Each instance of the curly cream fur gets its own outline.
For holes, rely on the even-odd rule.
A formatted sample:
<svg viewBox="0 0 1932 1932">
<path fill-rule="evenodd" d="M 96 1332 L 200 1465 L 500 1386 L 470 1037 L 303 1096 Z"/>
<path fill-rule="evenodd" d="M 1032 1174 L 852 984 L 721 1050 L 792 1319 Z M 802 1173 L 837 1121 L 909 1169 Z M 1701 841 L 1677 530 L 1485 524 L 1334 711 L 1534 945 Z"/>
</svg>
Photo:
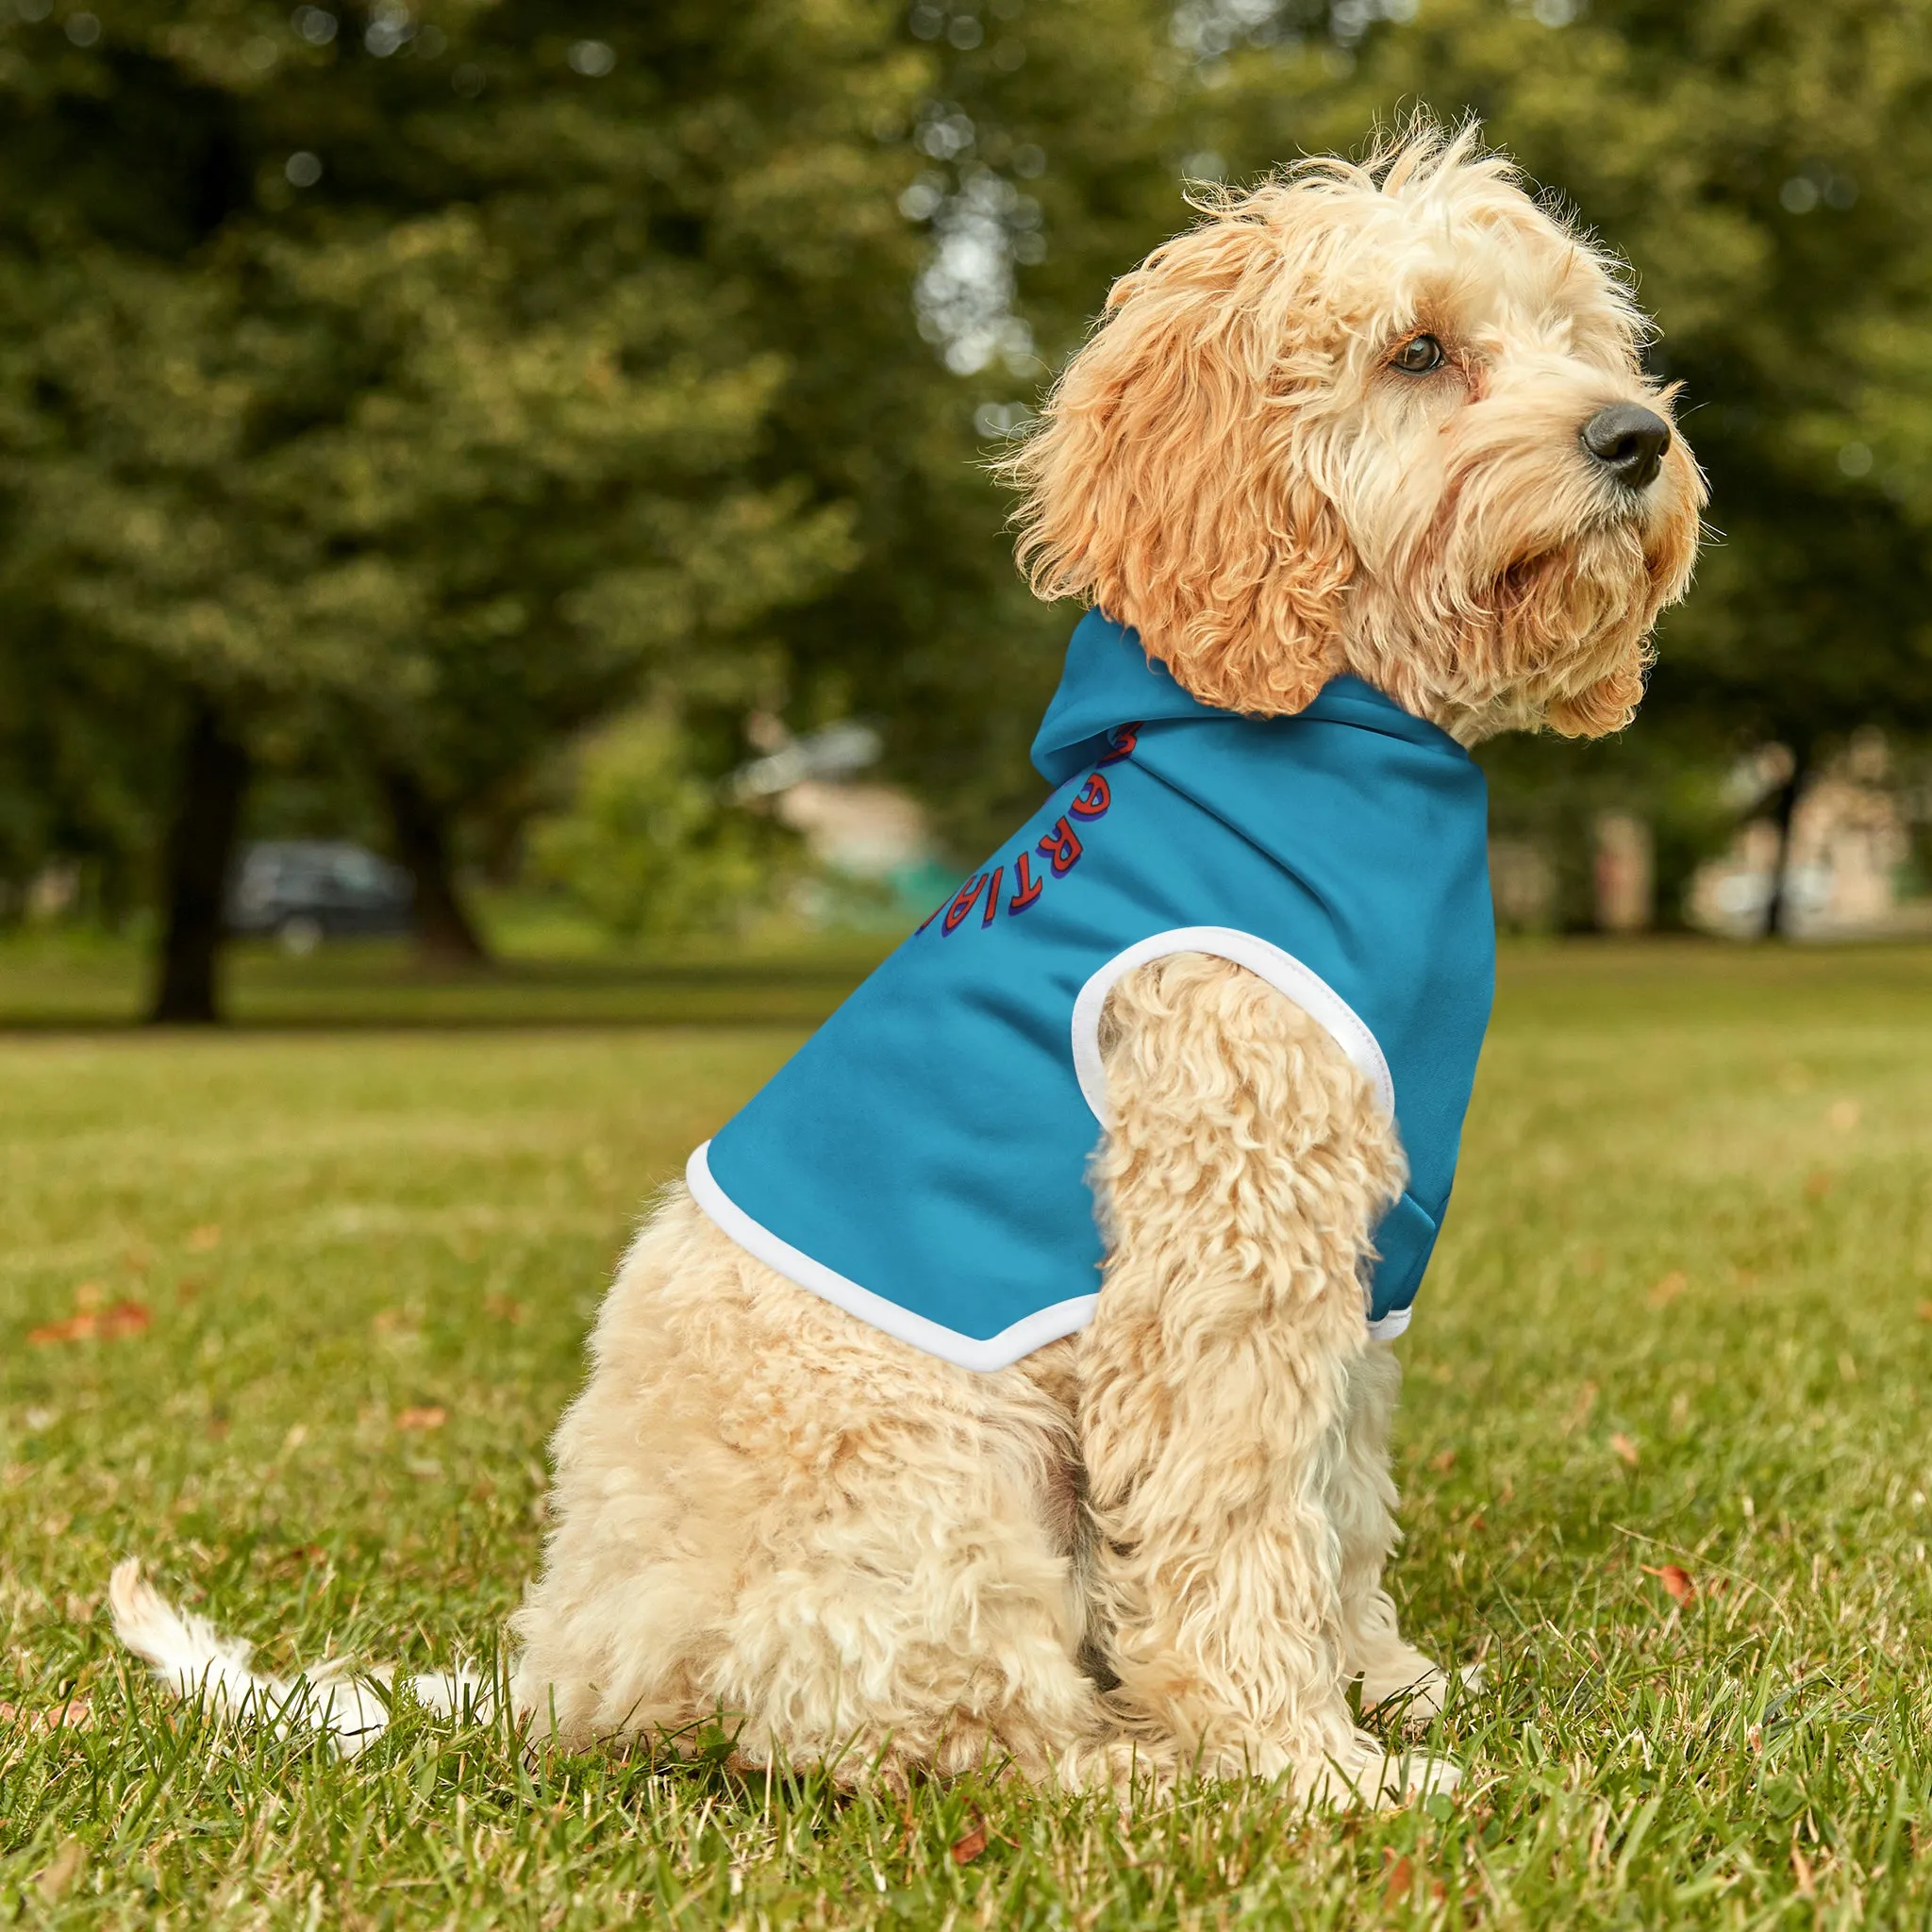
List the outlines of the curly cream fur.
<svg viewBox="0 0 1932 1932">
<path fill-rule="evenodd" d="M 1357 1619 L 1343 1609 L 1343 1574 L 1358 1591 L 1378 1524 L 1345 1541 L 1329 1495 L 1345 1455 L 1353 1379 L 1362 1373 L 1368 1345 L 1358 1285 L 1374 1225 L 1403 1186 L 1406 1166 L 1391 1122 L 1326 1032 L 1262 981 L 1225 962 L 1185 954 L 1132 974 L 1114 994 L 1108 1072 L 1114 1124 L 1093 1168 L 1111 1251 L 1095 1321 L 1081 1338 L 1080 1433 L 1095 1534 L 1093 1599 L 1125 1705 L 1213 1771 L 1294 1772 L 1307 1782 L 1362 1749 L 1343 1699 Z"/>
<path fill-rule="evenodd" d="M 566 1740 L 674 1733 L 720 1720 L 736 1730 L 743 1761 L 819 1761 L 899 1783 L 913 1767 L 958 1770 L 1008 1755 L 1031 1776 L 1049 1777 L 1070 1746 L 1101 1733 L 1095 1687 L 1079 1666 L 1086 1614 L 1074 1561 L 1077 1512 L 1070 1341 L 994 1375 L 975 1374 L 901 1345 L 794 1286 L 734 1247 L 676 1187 L 634 1243 L 595 1327 L 591 1382 L 558 1429 L 546 1566 L 515 1623 L 524 1645 L 512 1691 L 518 1707 Z"/>
<path fill-rule="evenodd" d="M 1449 1685 L 1442 1670 L 1400 1637 L 1395 1606 L 1383 1585 L 1384 1566 L 1400 1538 L 1395 1517 L 1398 1496 L 1389 1467 L 1389 1440 L 1401 1380 L 1400 1365 L 1390 1343 L 1373 1340 L 1351 1367 L 1348 1407 L 1340 1433 L 1331 1440 L 1323 1496 L 1341 1552 L 1339 1586 L 1346 1675 L 1360 1682 L 1361 1707 L 1396 1707 L 1410 1720 L 1426 1720 L 1441 1710 Z"/>
</svg>

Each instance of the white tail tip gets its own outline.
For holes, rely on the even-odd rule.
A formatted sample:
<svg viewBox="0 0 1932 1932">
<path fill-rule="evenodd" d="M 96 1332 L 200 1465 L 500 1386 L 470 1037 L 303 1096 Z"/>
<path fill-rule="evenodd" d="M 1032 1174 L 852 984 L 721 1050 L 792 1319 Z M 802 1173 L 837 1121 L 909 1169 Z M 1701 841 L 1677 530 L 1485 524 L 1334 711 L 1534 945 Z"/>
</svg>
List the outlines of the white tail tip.
<svg viewBox="0 0 1932 1932">
<path fill-rule="evenodd" d="M 339 1661 L 288 1681 L 255 1674 L 248 1667 L 251 1646 L 241 1640 L 225 1638 L 203 1617 L 177 1611 L 142 1577 L 138 1557 L 119 1563 L 110 1576 L 108 1597 L 114 1629 L 122 1643 L 150 1665 L 160 1681 L 181 1698 L 200 1701 L 218 1714 L 267 1723 L 276 1737 L 306 1729 L 326 1735 L 341 1755 L 352 1757 L 381 1735 L 389 1723 L 389 1706 L 376 1686 L 389 1680 L 389 1671 L 357 1675 Z M 487 1717 L 494 1705 L 490 1686 L 461 1668 L 415 1677 L 411 1684 L 418 1701 L 441 1716 L 460 1716 L 466 1706 L 475 1716 Z"/>
</svg>

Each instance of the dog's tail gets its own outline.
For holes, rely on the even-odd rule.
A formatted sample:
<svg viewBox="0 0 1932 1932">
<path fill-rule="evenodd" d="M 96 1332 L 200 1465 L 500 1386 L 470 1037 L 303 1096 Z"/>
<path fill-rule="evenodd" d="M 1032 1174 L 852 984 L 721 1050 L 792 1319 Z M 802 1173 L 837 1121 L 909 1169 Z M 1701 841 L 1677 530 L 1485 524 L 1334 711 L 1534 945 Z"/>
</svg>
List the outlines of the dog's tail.
<svg viewBox="0 0 1932 1932">
<path fill-rule="evenodd" d="M 176 1610 L 142 1577 L 138 1557 L 120 1562 L 111 1574 L 108 1597 L 114 1629 L 122 1643 L 150 1665 L 158 1678 L 179 1697 L 198 1701 L 217 1715 L 267 1724 L 277 1737 L 307 1730 L 324 1734 L 342 1757 L 354 1757 L 380 1736 L 390 1721 L 392 1666 L 357 1671 L 341 1659 L 286 1680 L 258 1674 L 249 1669 L 250 1644 L 223 1635 L 204 1618 Z M 495 1707 L 492 1685 L 463 1667 L 417 1676 L 410 1680 L 415 1700 L 440 1715 L 487 1718 Z"/>
</svg>

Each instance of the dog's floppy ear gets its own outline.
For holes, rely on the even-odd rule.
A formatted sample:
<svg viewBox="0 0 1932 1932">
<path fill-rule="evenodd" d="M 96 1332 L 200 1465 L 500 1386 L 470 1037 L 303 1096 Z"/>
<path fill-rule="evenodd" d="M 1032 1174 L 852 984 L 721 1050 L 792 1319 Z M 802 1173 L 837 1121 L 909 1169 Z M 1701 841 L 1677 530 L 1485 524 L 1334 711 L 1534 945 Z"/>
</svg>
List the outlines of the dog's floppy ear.
<svg viewBox="0 0 1932 1932">
<path fill-rule="evenodd" d="M 1228 207 L 1162 247 L 1113 288 L 1106 318 L 1066 368 L 1045 405 L 1041 425 L 1000 468 L 1022 490 L 1020 558 L 1039 596 L 1084 596 L 1138 633 L 1184 687 L 1205 702 L 1248 713 L 1287 714 L 1302 709 L 1344 665 L 1338 635 L 1340 606 L 1356 566 L 1339 514 L 1311 478 L 1301 435 L 1291 278 L 1284 275 L 1292 225 L 1280 220 L 1294 191 L 1274 185 Z"/>
</svg>

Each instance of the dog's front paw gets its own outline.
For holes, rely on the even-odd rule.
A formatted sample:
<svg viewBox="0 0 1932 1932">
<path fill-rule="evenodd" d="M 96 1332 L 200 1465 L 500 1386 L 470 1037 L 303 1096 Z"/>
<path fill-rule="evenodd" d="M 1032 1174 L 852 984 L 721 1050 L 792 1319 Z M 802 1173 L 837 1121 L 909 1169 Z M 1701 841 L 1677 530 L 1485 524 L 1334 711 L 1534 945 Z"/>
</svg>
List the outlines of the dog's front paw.
<svg viewBox="0 0 1932 1932">
<path fill-rule="evenodd" d="M 1362 1674 L 1360 1706 L 1363 1716 L 1399 1722 L 1410 1728 L 1424 1728 L 1441 1713 L 1450 1694 L 1451 1676 L 1418 1652 L 1409 1651 L 1406 1657 L 1366 1670 Z M 1480 1688 L 1483 1674 L 1480 1665 L 1472 1664 L 1457 1671 L 1455 1680 L 1467 1691 Z"/>
<path fill-rule="evenodd" d="M 1381 1740 L 1358 1731 L 1346 1750 L 1329 1757 L 1319 1769 L 1296 1781 L 1297 1794 L 1314 1806 L 1344 1807 L 1359 1804 L 1385 1809 L 1456 1790 L 1461 1774 L 1459 1766 L 1447 1758 L 1423 1754 L 1391 1751 Z"/>
<path fill-rule="evenodd" d="M 1427 1754 L 1406 1754 L 1387 1759 L 1381 1795 L 1384 1803 L 1400 1804 L 1423 1800 L 1437 1794 L 1450 1794 L 1457 1788 L 1462 1774 L 1459 1765 L 1447 1757 Z"/>
</svg>

